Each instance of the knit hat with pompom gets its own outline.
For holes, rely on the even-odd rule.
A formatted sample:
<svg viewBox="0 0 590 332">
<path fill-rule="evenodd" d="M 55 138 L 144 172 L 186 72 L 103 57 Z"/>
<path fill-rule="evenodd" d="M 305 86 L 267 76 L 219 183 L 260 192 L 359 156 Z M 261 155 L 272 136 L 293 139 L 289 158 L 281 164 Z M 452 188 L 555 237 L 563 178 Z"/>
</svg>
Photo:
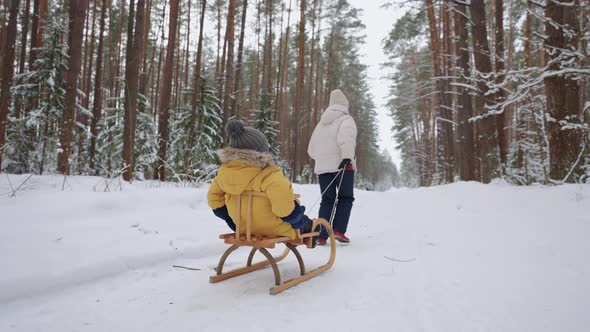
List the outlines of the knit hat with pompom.
<svg viewBox="0 0 590 332">
<path fill-rule="evenodd" d="M 245 126 L 243 122 L 237 119 L 230 119 L 226 125 L 225 129 L 226 133 L 229 138 L 229 143 L 231 147 L 239 149 L 245 149 L 254 150 L 260 152 L 270 152 L 269 144 L 268 141 L 263 133 L 253 127 Z"/>
</svg>

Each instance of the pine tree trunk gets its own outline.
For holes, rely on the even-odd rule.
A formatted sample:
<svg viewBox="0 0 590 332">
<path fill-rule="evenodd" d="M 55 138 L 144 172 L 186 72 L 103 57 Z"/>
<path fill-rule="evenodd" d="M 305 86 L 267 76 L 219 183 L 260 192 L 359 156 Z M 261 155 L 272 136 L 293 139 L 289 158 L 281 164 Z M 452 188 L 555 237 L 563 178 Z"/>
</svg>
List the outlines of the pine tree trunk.
<svg viewBox="0 0 590 332">
<path fill-rule="evenodd" d="M 221 47 L 221 18 L 222 6 L 221 4 L 218 0 L 216 5 L 217 7 L 217 53 L 215 71 L 215 81 L 217 81 L 219 76 L 221 57 L 220 59 Z"/>
<path fill-rule="evenodd" d="M 90 36 L 91 36 L 90 46 L 88 54 L 89 54 L 89 58 L 88 65 L 86 71 L 85 95 L 84 102 L 84 108 L 87 109 L 89 108 L 90 95 L 92 79 L 92 69 L 94 61 L 94 50 L 96 37 L 95 36 L 95 24 L 97 9 L 97 1 L 95 1 L 93 7 L 92 27 Z"/>
<path fill-rule="evenodd" d="M 185 60 L 185 64 L 183 70 L 184 77 L 183 78 L 183 87 L 188 87 L 189 67 L 189 55 L 191 30 L 190 25 L 191 27 L 191 2 L 193 2 L 189 0 L 188 9 L 187 21 L 186 40 L 186 46 L 184 60 Z M 183 104 L 187 104 L 184 102 L 183 100 Z"/>
<path fill-rule="evenodd" d="M 152 0 L 146 0 L 146 7 L 144 16 L 143 39 L 141 54 L 141 59 L 142 65 L 139 74 L 139 94 L 147 98 L 148 93 L 147 90 L 147 86 L 149 78 L 149 74 L 152 70 L 155 56 L 155 47 L 151 57 L 150 65 L 148 68 L 148 51 L 147 53 L 148 45 L 148 38 L 151 25 L 151 6 Z"/>
<path fill-rule="evenodd" d="M 180 77 L 179 72 L 180 74 L 179 68 L 182 62 L 180 46 L 181 45 L 180 32 L 180 28 L 177 28 L 177 32 L 176 39 L 177 41 L 175 49 L 175 57 L 176 61 L 174 66 L 173 85 L 174 90 L 171 109 L 172 111 L 176 111 L 178 109 L 179 95 L 181 90 L 180 83 Z M 182 21 L 179 16 L 179 20 Z"/>
<path fill-rule="evenodd" d="M 83 108 L 88 111 L 89 107 L 90 95 L 91 88 L 92 72 L 94 56 L 95 34 L 95 26 L 97 2 L 96 0 L 93 5 L 92 23 L 90 37 L 86 36 L 85 62 L 84 67 L 84 75 L 81 76 L 85 81 L 83 85 L 83 90 L 85 95 L 83 99 Z M 86 143 L 85 136 L 86 128 L 78 128 L 79 133 L 78 142 L 78 170 L 79 174 L 83 174 L 84 166 L 83 152 L 85 143 Z M 80 123 L 86 127 L 88 123 L 88 116 L 84 115 L 80 115 Z M 90 44 L 88 47 L 88 38 L 90 38 Z M 89 22 L 90 15 L 88 15 L 87 22 Z M 87 31 L 90 28 L 86 27 Z"/>
<path fill-rule="evenodd" d="M 433 75 L 436 79 L 435 89 L 439 91 L 432 97 L 433 107 L 433 111 L 436 115 L 435 118 L 441 117 L 441 121 L 436 121 L 433 125 L 437 128 L 438 144 L 441 151 L 437 151 L 440 161 L 444 168 L 444 177 L 447 182 L 452 182 L 454 173 L 453 160 L 454 155 L 453 150 L 452 116 L 449 109 L 451 105 L 447 92 L 448 80 L 443 72 L 442 53 L 448 54 L 450 49 L 449 45 L 448 38 L 443 38 L 443 47 L 441 47 L 434 8 L 433 0 L 425 0 L 429 26 L 431 55 L 432 61 Z M 443 7 L 441 18 L 443 25 L 443 37 L 449 37 L 449 30 L 450 26 L 448 12 Z M 445 0 L 445 6 L 449 3 Z M 432 169 L 433 172 L 437 170 Z"/>
<path fill-rule="evenodd" d="M 19 74 L 23 73 L 25 68 L 26 52 L 26 48 L 28 33 L 30 16 L 30 0 L 26 0 L 25 4 L 24 15 L 22 20 L 21 43 L 21 47 L 19 61 Z"/>
<path fill-rule="evenodd" d="M 288 71 L 288 51 L 290 36 L 291 1 L 290 0 L 288 9 L 287 24 L 285 35 L 285 39 L 283 47 L 282 64 L 281 75 L 278 94 L 280 95 L 280 99 L 278 107 L 279 135 L 280 135 L 279 140 L 281 143 L 280 147 L 281 151 L 281 155 L 284 159 L 288 157 L 288 152 L 290 148 L 290 144 L 287 144 L 286 139 L 289 134 L 286 122 L 287 118 L 286 114 L 288 109 L 287 105 L 288 103 L 287 96 L 285 92 L 285 86 L 287 81 Z"/>
<path fill-rule="evenodd" d="M 2 59 L 2 70 L 0 98 L 0 165 L 2 164 L 2 160 L 6 137 L 6 132 L 10 101 L 10 90 L 13 83 L 15 52 L 15 46 L 17 31 L 17 19 L 20 0 L 12 0 L 9 5 L 9 15 L 8 24 L 6 31 L 5 44 L 2 46 L 4 50 L 4 55 Z"/>
<path fill-rule="evenodd" d="M 304 91 L 305 57 L 305 0 L 300 0 L 300 10 L 299 33 L 299 42 L 297 74 L 296 93 L 296 98 L 294 104 L 294 117 L 293 122 L 295 126 L 294 130 L 295 132 L 293 145 L 294 153 L 293 155 L 292 180 L 294 182 L 301 171 L 300 146 L 301 142 L 300 141 L 301 129 L 300 131 L 299 121 L 303 112 L 304 100 Z"/>
<path fill-rule="evenodd" d="M 238 52 L 233 90 L 235 95 L 234 99 L 232 99 L 232 103 L 231 108 L 236 115 L 240 118 L 240 105 L 237 101 L 243 93 L 243 92 L 240 86 L 241 78 L 241 71 L 243 58 L 244 38 L 246 31 L 246 26 L 247 10 L 248 0 L 244 0 L 242 6 L 241 24 L 239 41 Z"/>
<path fill-rule="evenodd" d="M 106 71 L 104 76 L 106 85 L 109 92 L 109 96 L 112 96 L 112 93 L 114 90 L 115 60 L 114 50 L 116 49 L 115 44 L 115 40 L 116 36 L 114 31 L 116 28 L 114 22 L 112 6 L 112 0 L 108 0 L 108 15 L 110 23 L 108 25 L 108 51 L 107 64 L 105 69 Z M 106 106 L 110 106 L 108 102 Z"/>
<path fill-rule="evenodd" d="M 178 21 L 178 8 L 179 10 L 178 0 L 170 0 L 170 15 L 169 26 L 168 43 L 166 53 L 166 57 L 163 71 L 162 86 L 160 95 L 159 108 L 160 115 L 159 120 L 159 161 L 158 165 L 159 181 L 166 181 L 166 164 L 167 156 L 168 130 L 169 114 L 171 105 L 172 79 L 172 69 L 174 66 L 175 61 L 174 57 L 175 53 L 176 36 Z"/>
<path fill-rule="evenodd" d="M 514 50 L 514 40 L 515 36 L 514 32 L 515 28 L 514 21 L 514 0 L 510 0 L 509 5 L 508 13 L 509 21 L 509 28 L 508 45 L 506 61 L 507 66 L 507 72 L 512 70 L 512 65 Z M 508 155 L 510 152 L 510 148 L 515 140 L 515 131 L 516 131 L 514 122 L 514 111 L 512 105 L 508 105 L 505 110 L 506 114 L 505 117 L 507 121 L 507 137 L 506 139 L 507 143 Z M 507 160 L 507 164 L 506 167 L 508 168 L 511 161 Z M 511 89 L 514 85 L 514 84 L 508 85 Z"/>
<path fill-rule="evenodd" d="M 119 94 L 120 85 L 117 81 L 121 76 L 121 48 L 123 29 L 124 15 L 119 14 L 119 20 L 117 30 L 115 38 L 115 44 L 114 51 L 116 52 L 116 56 L 113 75 L 111 79 L 112 88 L 111 97 L 114 97 L 112 108 L 120 108 L 120 104 L 119 100 L 120 92 Z M 125 2 L 126 1 L 122 0 L 121 5 L 122 6 L 121 13 L 125 13 Z"/>
<path fill-rule="evenodd" d="M 444 165 L 446 180 L 447 184 L 453 182 L 455 173 L 454 144 L 453 121 L 451 92 L 451 68 L 452 66 L 450 61 L 451 57 L 451 31 L 450 14 L 452 11 L 450 0 L 445 0 L 442 5 L 443 15 L 443 53 L 441 59 L 443 67 L 443 78 L 440 79 L 440 86 L 442 86 L 441 94 L 442 106 L 441 111 L 442 121 L 441 125 L 443 135 L 442 139 L 444 150 Z"/>
<path fill-rule="evenodd" d="M 133 20 L 131 13 L 130 14 L 129 32 L 134 34 L 128 40 L 131 46 L 128 50 L 128 67 L 126 68 L 127 92 L 125 96 L 124 142 L 123 149 L 123 178 L 127 181 L 132 181 L 135 165 L 134 160 L 135 138 L 137 110 L 139 79 L 139 68 L 143 46 L 143 35 L 145 8 L 145 0 L 138 0 L 135 21 L 135 29 L 132 28 Z M 130 9 L 133 5 L 133 0 L 131 0 Z"/>
<path fill-rule="evenodd" d="M 333 52 L 334 27 L 334 24 L 332 24 L 331 30 L 328 42 L 328 52 L 326 68 L 325 83 L 325 90 L 323 95 L 323 99 L 320 104 L 323 109 L 327 108 L 329 101 L 329 95 L 332 89 L 331 77 Z"/>
<path fill-rule="evenodd" d="M 442 110 L 443 106 L 442 95 L 444 89 L 442 86 L 440 78 L 441 74 L 440 46 L 439 35 L 434 8 L 433 0 L 425 0 L 427 12 L 429 28 L 429 35 L 433 76 L 436 77 L 434 90 L 439 90 L 431 97 L 432 108 L 428 117 L 436 119 L 438 116 L 442 116 Z M 431 149 L 431 150 L 427 152 L 430 157 L 430 159 L 428 174 L 434 174 L 436 171 L 436 165 L 435 160 L 437 150 L 434 148 L 436 140 L 434 133 L 437 128 L 438 130 L 438 136 L 443 136 L 442 128 L 436 121 L 428 126 L 432 129 L 432 137 L 428 136 L 428 143 L 424 146 Z M 430 179 L 427 184 L 430 185 Z"/>
<path fill-rule="evenodd" d="M 83 52 L 82 50 L 83 58 L 83 62 L 81 67 L 80 90 L 86 93 L 86 75 L 91 71 L 88 70 L 89 52 L 89 34 L 90 30 L 89 27 L 91 15 L 90 14 L 90 1 L 88 1 L 86 10 L 87 14 L 85 20 L 84 32 L 83 43 Z M 86 97 L 82 97 L 81 105 L 84 106 L 86 101 Z"/>
<path fill-rule="evenodd" d="M 267 0 L 268 18 L 268 26 L 267 53 L 268 61 L 266 61 L 267 66 L 268 66 L 266 70 L 267 74 L 265 86 L 266 86 L 268 102 L 268 106 L 272 108 L 271 102 L 273 97 L 272 80 L 273 47 L 273 42 L 274 42 L 272 29 L 273 25 L 273 0 Z"/>
<path fill-rule="evenodd" d="M 195 138 L 195 131 L 197 114 L 198 106 L 198 101 L 200 100 L 201 78 L 201 65 L 202 51 L 204 31 L 204 26 L 206 10 L 206 0 L 202 0 L 202 6 L 201 11 L 199 35 L 196 59 L 195 62 L 195 69 L 193 83 L 193 91 L 191 105 L 191 117 L 189 131 L 189 146 L 193 146 Z"/>
<path fill-rule="evenodd" d="M 31 38 L 30 42 L 29 63 L 29 70 L 32 71 L 34 67 L 34 61 L 36 60 L 37 52 L 34 47 L 37 47 L 37 43 L 39 24 L 40 19 L 39 15 L 40 7 L 40 2 L 46 0 L 34 0 L 33 5 L 33 13 L 31 27 Z"/>
<path fill-rule="evenodd" d="M 495 51 L 496 83 L 500 84 L 504 81 L 505 75 L 504 52 L 504 23 L 503 19 L 504 13 L 503 0 L 495 0 Z M 503 175 L 505 174 L 508 152 L 508 130 L 507 126 L 509 118 L 507 117 L 508 113 L 506 109 L 501 114 L 496 114 L 496 125 L 498 133 L 498 138 L 500 157 Z M 495 96 L 498 103 L 503 102 L 505 98 L 504 91 L 500 88 Z"/>
<path fill-rule="evenodd" d="M 227 33 L 226 37 L 227 43 L 227 60 L 225 77 L 224 82 L 225 87 L 224 90 L 223 113 L 223 129 L 225 125 L 230 117 L 234 115 L 231 108 L 232 104 L 233 92 L 232 88 L 234 83 L 233 79 L 234 71 L 233 61 L 234 55 L 234 41 L 235 19 L 235 8 L 236 0 L 230 0 L 229 4 L 227 20 Z"/>
<path fill-rule="evenodd" d="M 155 73 L 156 79 L 156 83 L 155 89 L 151 89 L 153 94 L 155 91 L 155 98 L 152 98 L 153 103 L 154 107 L 154 111 L 153 116 L 155 122 L 157 119 L 157 115 L 160 114 L 159 104 L 159 100 L 161 87 L 161 77 L 162 61 L 164 53 L 164 47 L 160 46 L 158 54 L 158 64 L 156 74 Z M 165 11 L 162 11 L 162 15 L 161 20 L 162 24 L 160 28 L 161 33 L 160 40 L 163 42 L 161 43 L 156 42 L 156 45 L 162 45 L 165 38 L 165 30 L 163 26 L 165 19 Z M 158 179 L 159 172 L 156 165 L 156 169 L 154 173 L 154 179 Z"/>
<path fill-rule="evenodd" d="M 312 132 L 314 128 L 314 121 L 311 116 L 314 116 L 313 107 L 314 82 L 315 48 L 315 44 L 317 39 L 315 29 L 316 31 L 316 13 L 318 4 L 318 0 L 314 0 L 312 11 L 311 26 L 311 32 L 310 61 L 309 72 L 307 81 L 308 81 L 307 105 L 305 110 L 306 114 L 305 117 L 306 121 L 304 135 L 304 143 L 302 146 L 302 158 L 306 161 L 306 165 L 309 161 L 309 158 L 306 152 Z"/>
<path fill-rule="evenodd" d="M 95 169 L 96 141 L 98 133 L 97 126 L 101 118 L 102 112 L 102 85 L 103 63 L 103 41 L 104 29 L 106 18 L 107 0 L 102 0 L 100 22 L 98 40 L 97 58 L 95 76 L 94 95 L 91 124 L 90 130 L 91 138 L 89 154 L 89 164 L 90 174 L 98 175 L 98 169 Z"/>
<path fill-rule="evenodd" d="M 21 23 L 22 29 L 21 33 L 20 52 L 19 59 L 19 69 L 18 73 L 20 74 L 24 73 L 25 68 L 26 56 L 26 48 L 28 33 L 29 24 L 30 0 L 26 0 L 24 12 L 23 17 Z M 22 114 L 23 102 L 22 98 L 17 100 L 15 104 L 16 117 L 20 118 Z M 1 69 L 0 71 L 0 78 L 1 76 Z M 1 62 L 1 56 L 0 59 Z"/>
<path fill-rule="evenodd" d="M 191 104 L 191 121 L 189 129 L 189 134 L 188 136 L 189 146 L 193 146 L 195 139 L 195 130 L 197 118 L 197 113 L 199 97 L 201 94 L 201 60 L 203 48 L 203 30 L 205 26 L 205 14 L 207 11 L 207 0 L 202 0 L 200 25 L 199 30 L 199 39 L 197 47 L 197 57 L 195 61 L 195 75 L 193 79 L 193 92 Z"/>
<path fill-rule="evenodd" d="M 473 123 L 468 120 L 473 116 L 472 98 L 468 89 L 458 85 L 457 90 L 460 96 L 458 101 L 460 106 L 458 117 L 459 123 L 458 132 L 460 156 L 459 174 L 462 181 L 471 181 L 475 180 L 474 172 L 475 164 L 474 158 L 475 154 L 474 143 L 474 130 Z M 466 5 L 462 3 L 456 3 L 457 13 L 455 16 L 455 24 L 457 43 L 458 67 L 461 71 L 459 82 L 464 84 L 468 84 L 468 79 L 470 76 L 470 53 L 468 47 L 469 34 L 466 26 L 468 23 Z"/>
<path fill-rule="evenodd" d="M 495 115 L 486 115 L 485 105 L 493 104 L 495 100 L 488 100 L 488 85 L 483 81 L 485 77 L 490 77 L 492 70 L 489 45 L 487 37 L 485 8 L 483 0 L 472 0 L 471 7 L 471 16 L 473 23 L 472 29 L 473 33 L 475 67 L 478 72 L 476 76 L 478 83 L 478 110 L 477 115 L 484 117 L 477 121 L 479 126 L 478 134 L 479 138 L 478 142 L 479 156 L 481 164 L 481 181 L 485 183 L 489 183 L 496 167 L 495 161 L 494 148 L 498 146 L 496 132 Z"/>
<path fill-rule="evenodd" d="M 284 3 L 281 3 L 281 7 L 280 30 L 279 28 L 280 35 L 279 39 L 278 52 L 279 53 L 277 67 L 278 67 L 276 81 L 274 89 L 276 93 L 273 100 L 273 103 L 275 111 L 273 114 L 273 121 L 278 121 L 280 112 L 280 97 L 281 99 L 280 90 L 281 78 L 282 72 L 283 54 L 282 50 L 283 50 L 284 37 L 283 33 L 284 21 L 284 10 L 285 8 Z"/>
<path fill-rule="evenodd" d="M 36 69 L 35 62 L 38 56 L 38 49 L 42 47 L 43 43 L 43 36 L 46 16 L 48 9 L 48 0 L 34 0 L 33 17 L 31 27 L 31 36 L 29 56 L 29 71 L 35 71 Z M 38 100 L 38 96 L 33 96 L 28 104 L 27 102 L 25 113 L 28 113 L 32 109 L 37 106 Z"/>
<path fill-rule="evenodd" d="M 219 74 L 220 75 L 216 77 L 216 82 L 218 90 L 218 94 L 221 101 L 223 101 L 223 80 L 225 77 L 225 73 L 227 45 L 228 39 L 227 39 L 229 27 L 226 24 L 226 30 L 224 36 L 224 40 L 220 67 Z M 223 105 L 220 106 L 223 108 Z"/>
<path fill-rule="evenodd" d="M 315 90 L 314 101 L 312 123 L 314 129 L 318 122 L 318 115 L 320 110 L 319 99 L 322 94 L 320 82 L 321 80 L 321 73 L 320 69 L 321 59 L 321 47 L 317 47 L 317 52 L 316 56 L 317 58 L 316 63 L 315 86 Z M 320 0 L 319 11 L 318 15 L 319 19 L 318 29 L 317 36 L 318 41 L 321 40 L 321 34 L 322 28 L 321 30 L 322 17 L 321 12 L 322 14 L 322 0 Z"/>
<path fill-rule="evenodd" d="M 254 86 L 254 93 L 253 97 L 250 102 L 251 103 L 250 110 L 257 109 L 259 105 L 260 95 L 260 43 L 261 21 L 260 17 L 261 15 L 260 2 L 258 2 L 257 11 L 257 24 L 256 22 L 257 39 L 256 48 L 257 46 L 256 62 L 256 66 Z M 248 114 L 248 121 L 250 118 L 250 114 Z"/>
<path fill-rule="evenodd" d="M 581 130 L 562 127 L 564 123 L 580 123 L 579 96 L 578 82 L 571 77 L 556 73 L 552 73 L 544 78 L 547 101 L 547 112 L 551 118 L 548 122 L 548 135 L 550 155 L 550 178 L 559 181 L 574 181 L 572 177 L 568 177 L 572 170 L 574 174 L 581 171 L 581 164 L 575 165 L 580 154 Z M 571 49 L 575 50 L 578 46 L 578 28 L 576 13 L 575 0 L 563 0 L 560 2 L 548 1 L 545 8 L 545 34 L 546 61 L 549 72 L 562 70 L 562 63 L 574 60 L 567 52 Z M 574 33 L 567 33 L 561 28 L 566 23 L 569 31 Z"/>
<path fill-rule="evenodd" d="M 70 19 L 68 41 L 68 48 L 69 66 L 65 73 L 66 88 L 64 110 L 60 134 L 60 149 L 58 153 L 57 168 L 58 172 L 66 175 L 70 175 L 70 162 L 73 128 L 75 120 L 77 104 L 77 92 L 79 75 L 81 66 L 83 27 L 87 5 L 87 0 L 69 0 L 69 15 Z"/>
</svg>

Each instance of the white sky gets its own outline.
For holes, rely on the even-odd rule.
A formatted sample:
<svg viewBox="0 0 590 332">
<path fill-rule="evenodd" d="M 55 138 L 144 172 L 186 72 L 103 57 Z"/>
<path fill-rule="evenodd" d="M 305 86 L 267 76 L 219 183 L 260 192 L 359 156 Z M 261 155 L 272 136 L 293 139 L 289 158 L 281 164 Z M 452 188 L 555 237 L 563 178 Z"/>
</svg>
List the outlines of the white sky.
<svg viewBox="0 0 590 332">
<path fill-rule="evenodd" d="M 381 8 L 385 0 L 348 0 L 354 7 L 363 9 L 363 15 L 361 19 L 366 26 L 366 44 L 361 50 L 361 62 L 369 66 L 368 76 L 371 89 L 378 115 L 380 144 L 381 149 L 387 149 L 390 153 L 394 161 L 399 167 L 401 160 L 399 152 L 395 148 L 395 144 L 391 130 L 393 123 L 385 106 L 389 83 L 382 78 L 382 71 L 379 64 L 386 62 L 387 58 L 383 52 L 382 47 L 382 41 L 388 34 L 396 20 L 403 15 L 404 11 L 396 6 L 388 9 Z"/>
</svg>

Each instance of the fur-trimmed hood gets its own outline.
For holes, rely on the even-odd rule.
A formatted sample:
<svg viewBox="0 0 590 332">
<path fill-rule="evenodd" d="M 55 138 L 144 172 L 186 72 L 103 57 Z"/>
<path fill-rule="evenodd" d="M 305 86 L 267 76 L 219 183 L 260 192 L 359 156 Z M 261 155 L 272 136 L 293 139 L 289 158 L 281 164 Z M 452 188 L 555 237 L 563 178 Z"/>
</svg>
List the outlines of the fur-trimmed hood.
<svg viewBox="0 0 590 332">
<path fill-rule="evenodd" d="M 272 154 L 264 152 L 259 152 L 254 150 L 240 149 L 229 147 L 225 147 L 225 148 L 218 150 L 217 154 L 223 164 L 230 161 L 236 161 L 247 164 L 251 164 L 256 166 L 262 168 L 269 166 L 274 166 L 275 164 Z"/>
</svg>

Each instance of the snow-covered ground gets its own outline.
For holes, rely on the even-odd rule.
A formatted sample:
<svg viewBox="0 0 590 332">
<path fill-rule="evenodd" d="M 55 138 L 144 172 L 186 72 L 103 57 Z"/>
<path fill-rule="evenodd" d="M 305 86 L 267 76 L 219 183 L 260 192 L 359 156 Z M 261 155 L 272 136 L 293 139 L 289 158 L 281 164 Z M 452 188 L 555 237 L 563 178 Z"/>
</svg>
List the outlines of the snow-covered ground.
<svg viewBox="0 0 590 332">
<path fill-rule="evenodd" d="M 461 183 L 430 188 L 394 190 L 384 193 L 358 191 L 349 232 L 353 244 L 338 247 L 336 262 L 331 271 L 273 297 L 267 293 L 274 281 L 270 268 L 215 284 L 207 282 L 226 246 L 216 236 L 227 231 L 224 222 L 215 218 L 206 204 L 206 188 L 193 188 L 150 182 L 122 184 L 115 179 L 105 193 L 105 179 L 94 177 L 69 177 L 64 185 L 62 176 L 34 176 L 11 198 L 7 175 L 0 175 L 0 331 L 276 331 L 311 330 L 332 331 L 586 331 L 590 330 L 590 185 L 567 185 L 555 187 L 513 187 L 503 184 Z M 313 250 L 301 249 L 309 268 L 322 263 L 327 258 L 329 247 L 320 247 Z M 309 208 L 320 195 L 316 186 L 294 186 Z M 284 277 L 296 276 L 299 268 L 292 257 L 279 264 Z M 234 268 L 246 263 L 246 249 L 229 257 L 227 268 Z M 16 187 L 28 177 L 9 175 L 11 184 Z M 196 271 L 172 267 L 178 265 L 201 269 Z"/>
</svg>

